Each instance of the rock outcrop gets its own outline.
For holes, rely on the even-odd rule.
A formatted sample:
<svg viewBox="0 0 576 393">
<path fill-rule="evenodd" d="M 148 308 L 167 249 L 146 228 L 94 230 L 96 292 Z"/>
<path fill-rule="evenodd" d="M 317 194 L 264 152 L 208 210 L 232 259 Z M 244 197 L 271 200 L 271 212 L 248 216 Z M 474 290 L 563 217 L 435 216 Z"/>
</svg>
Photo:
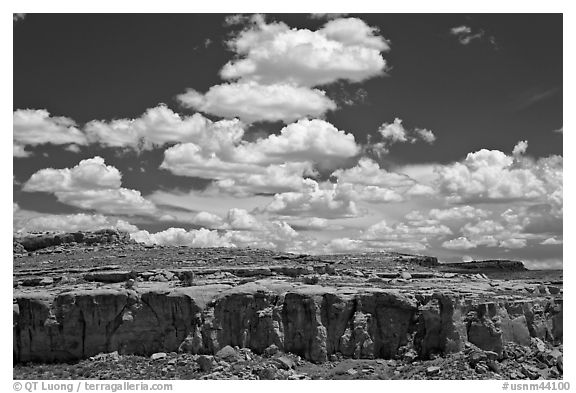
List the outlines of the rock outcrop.
<svg viewBox="0 0 576 393">
<path fill-rule="evenodd" d="M 15 294 L 14 319 L 14 360 L 18 362 L 39 361 L 71 361 L 109 352 L 148 355 L 161 352 L 185 351 L 197 354 L 213 355 L 226 346 L 249 348 L 259 355 L 272 346 L 315 362 L 322 362 L 335 353 L 354 358 L 395 358 L 413 349 L 422 358 L 461 350 L 467 341 L 484 350 L 491 351 L 501 357 L 503 345 L 508 342 L 523 344 L 535 337 L 552 342 L 562 342 L 562 300 L 551 297 L 528 298 L 520 300 L 508 298 L 486 300 L 478 297 L 466 297 L 453 292 L 403 292 L 397 289 L 361 287 L 333 287 L 301 284 L 284 280 L 267 278 L 236 286 L 217 284 L 183 287 L 172 286 L 164 282 L 142 282 L 134 290 L 115 283 L 99 288 L 71 289 L 58 293 L 43 291 Z"/>
<path fill-rule="evenodd" d="M 22 236 L 14 237 L 13 242 L 14 245 L 13 250 L 14 253 L 30 252 L 50 247 L 73 243 L 85 244 L 86 245 L 111 243 L 118 244 L 126 244 L 133 243 L 128 233 L 123 232 L 112 229 L 104 229 L 96 231 L 88 232 L 56 233 L 30 234 Z"/>
<path fill-rule="evenodd" d="M 452 271 L 489 271 L 493 270 L 500 271 L 513 271 L 515 272 L 528 270 L 521 261 L 501 260 L 485 260 L 483 261 L 476 261 L 452 263 L 445 263 L 440 266 L 443 268 Z"/>
</svg>

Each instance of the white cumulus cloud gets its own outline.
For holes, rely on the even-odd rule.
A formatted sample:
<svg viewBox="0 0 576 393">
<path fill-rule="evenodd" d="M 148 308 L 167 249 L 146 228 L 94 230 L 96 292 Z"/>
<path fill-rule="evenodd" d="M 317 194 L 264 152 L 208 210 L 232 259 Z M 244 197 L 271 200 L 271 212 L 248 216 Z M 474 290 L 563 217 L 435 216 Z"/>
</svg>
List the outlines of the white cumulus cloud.
<svg viewBox="0 0 576 393">
<path fill-rule="evenodd" d="M 315 31 L 292 28 L 282 22 L 267 23 L 262 16 L 257 15 L 252 18 L 252 23 L 228 42 L 229 46 L 240 58 L 228 62 L 221 71 L 221 76 L 225 79 L 237 79 L 254 81 L 265 84 L 286 83 L 302 86 L 315 86 L 327 84 L 340 80 L 359 82 L 384 73 L 386 63 L 380 52 L 389 50 L 388 42 L 382 37 L 378 35 L 378 31 L 361 20 L 356 18 L 335 19 L 328 22 L 321 28 Z"/>
<path fill-rule="evenodd" d="M 281 193 L 274 195 L 273 201 L 262 209 L 259 209 L 263 212 L 271 213 L 282 216 L 302 216 L 307 217 L 330 218 L 355 217 L 359 215 L 359 211 L 354 201 L 344 198 L 338 194 L 335 185 L 330 186 L 327 188 L 321 188 L 317 182 L 311 179 L 306 179 L 303 190 L 299 192 L 291 192 Z"/>
<path fill-rule="evenodd" d="M 184 93 L 176 96 L 180 103 L 187 107 L 195 109 L 201 112 L 226 118 L 238 118 L 247 123 L 262 121 L 281 121 L 288 123 L 307 117 L 321 117 L 327 112 L 336 109 L 336 104 L 321 90 L 281 83 L 263 85 L 252 81 L 212 86 L 204 95 L 193 89 L 189 89 Z"/>
<path fill-rule="evenodd" d="M 174 228 L 172 227 L 167 230 L 155 233 L 150 233 L 144 230 L 135 232 L 131 234 L 131 238 L 135 241 L 146 244 L 152 244 L 176 246 L 186 246 L 202 248 L 211 247 L 236 247 L 231 241 L 229 232 L 221 235 L 217 230 L 210 230 L 203 228 L 196 230 L 187 231 L 182 228 Z"/>
<path fill-rule="evenodd" d="M 118 119 L 110 121 L 93 120 L 85 125 L 84 130 L 89 141 L 109 147 L 125 147 L 135 149 L 150 149 L 168 144 L 191 142 L 199 145 L 211 151 L 219 151 L 240 141 L 244 133 L 243 125 L 238 119 L 214 122 L 197 113 L 191 116 L 182 116 L 176 113 L 166 106 L 162 104 L 155 107 L 147 109 L 143 115 L 134 119 Z"/>
<path fill-rule="evenodd" d="M 562 177 L 562 157 L 556 156 L 547 157 L 534 160 L 520 155 L 525 149 L 525 144 L 518 144 L 515 149 L 517 156 L 509 156 L 498 150 L 490 150 L 482 149 L 476 152 L 468 154 L 465 160 L 444 166 L 437 166 L 436 171 L 438 188 L 454 202 L 467 202 L 552 199 L 557 198 L 561 203 Z"/>
<path fill-rule="evenodd" d="M 14 155 L 18 157 L 23 157 L 30 154 L 24 151 L 24 146 L 35 146 L 44 144 L 63 145 L 69 144 L 86 145 L 87 141 L 86 137 L 82 131 L 77 128 L 77 124 L 71 118 L 60 116 L 51 116 L 47 110 L 41 109 L 19 109 L 13 112 L 13 131 Z"/>
<path fill-rule="evenodd" d="M 110 214 L 150 214 L 156 211 L 154 204 L 142 197 L 139 191 L 121 187 L 121 174 L 115 167 L 106 165 L 103 158 L 97 157 L 80 161 L 78 165 L 72 168 L 57 169 L 49 168 L 43 169 L 33 174 L 23 187 L 23 191 L 34 192 L 43 192 L 52 193 L 63 203 L 82 208 Z"/>
</svg>

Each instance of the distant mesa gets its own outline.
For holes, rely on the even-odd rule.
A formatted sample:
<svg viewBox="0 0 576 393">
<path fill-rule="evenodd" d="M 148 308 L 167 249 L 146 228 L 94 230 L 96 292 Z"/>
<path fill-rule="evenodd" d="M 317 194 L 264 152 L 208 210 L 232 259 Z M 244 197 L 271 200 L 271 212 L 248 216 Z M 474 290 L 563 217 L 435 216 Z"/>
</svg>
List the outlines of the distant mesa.
<svg viewBox="0 0 576 393">
<path fill-rule="evenodd" d="M 470 270 L 475 271 L 526 271 L 528 270 L 521 261 L 505 260 L 485 260 L 481 261 L 476 261 L 452 263 L 442 263 L 440 266 L 446 270 L 455 272 L 470 271 Z"/>
<path fill-rule="evenodd" d="M 112 243 L 117 244 L 124 244 L 133 243 L 128 233 L 112 229 L 103 229 L 98 231 L 88 232 L 56 233 L 44 232 L 46 233 L 29 234 L 18 236 L 14 236 L 13 241 L 13 252 L 18 254 L 26 252 L 30 252 L 50 247 L 73 243 L 89 245 L 96 244 Z"/>
</svg>

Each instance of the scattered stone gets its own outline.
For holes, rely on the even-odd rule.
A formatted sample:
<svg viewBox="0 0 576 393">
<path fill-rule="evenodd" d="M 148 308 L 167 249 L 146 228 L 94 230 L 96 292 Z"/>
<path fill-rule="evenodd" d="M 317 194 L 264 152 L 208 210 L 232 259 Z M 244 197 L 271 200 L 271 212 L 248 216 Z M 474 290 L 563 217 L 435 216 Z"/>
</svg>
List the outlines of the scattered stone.
<svg viewBox="0 0 576 393">
<path fill-rule="evenodd" d="M 488 372 L 488 366 L 484 363 L 478 363 L 475 367 L 475 369 L 476 373 L 480 374 L 484 374 Z"/>
<path fill-rule="evenodd" d="M 535 337 L 532 337 L 531 340 L 531 346 L 534 347 L 537 351 L 541 352 L 545 352 L 547 348 L 545 343 L 539 338 Z"/>
<path fill-rule="evenodd" d="M 441 368 L 436 366 L 431 366 L 426 369 L 426 374 L 429 376 L 434 376 L 440 374 Z"/>
<path fill-rule="evenodd" d="M 235 362 L 239 360 L 239 355 L 237 351 L 233 348 L 231 346 L 227 345 L 218 351 L 215 356 L 218 359 L 223 360 L 229 362 Z"/>
<path fill-rule="evenodd" d="M 475 366 L 481 362 L 485 362 L 488 358 L 488 357 L 485 351 L 477 350 L 472 350 L 467 356 L 467 360 L 471 367 L 474 368 Z"/>
<path fill-rule="evenodd" d="M 117 350 L 113 352 L 109 353 L 101 353 L 96 355 L 89 358 L 92 361 L 118 361 L 120 357 Z"/>
<path fill-rule="evenodd" d="M 404 353 L 403 357 L 402 357 L 405 362 L 410 363 L 411 363 L 418 358 L 418 354 L 415 350 L 411 349 Z"/>
<path fill-rule="evenodd" d="M 363 277 L 365 276 L 360 270 L 356 270 L 352 272 L 352 275 L 356 277 Z"/>
<path fill-rule="evenodd" d="M 131 278 L 136 278 L 136 273 L 129 271 L 97 271 L 95 272 L 90 272 L 86 273 L 83 277 L 85 281 L 91 281 L 105 283 L 119 283 L 124 282 Z"/>
<path fill-rule="evenodd" d="M 210 371 L 214 368 L 215 364 L 214 357 L 209 355 L 200 355 L 197 360 L 197 362 L 202 372 L 208 372 Z"/>
<path fill-rule="evenodd" d="M 499 359 L 499 354 L 493 351 L 484 351 L 484 353 L 486 356 L 488 360 L 495 360 Z"/>
<path fill-rule="evenodd" d="M 539 378 L 541 374 L 539 369 L 530 365 L 522 364 L 522 373 L 529 378 L 533 380 L 537 379 Z"/>
<path fill-rule="evenodd" d="M 193 271 L 182 271 L 180 277 L 181 281 L 183 286 L 192 286 L 194 283 L 195 275 Z"/>
<path fill-rule="evenodd" d="M 404 280 L 410 280 L 412 279 L 412 275 L 408 272 L 401 272 L 398 276 Z"/>
<path fill-rule="evenodd" d="M 548 286 L 548 290 L 551 295 L 556 295 L 560 293 L 560 288 L 555 286 Z"/>
<path fill-rule="evenodd" d="M 51 277 L 46 277 L 42 279 L 41 279 L 39 283 L 40 286 L 45 286 L 54 284 L 54 279 Z"/>
<path fill-rule="evenodd" d="M 317 284 L 319 281 L 319 276 L 317 275 L 312 275 L 308 276 L 304 276 L 302 279 L 303 284 L 313 285 Z"/>
<path fill-rule="evenodd" d="M 499 364 L 496 360 L 490 359 L 486 362 L 486 363 L 489 369 L 498 374 L 501 374 L 501 368 Z"/>
<path fill-rule="evenodd" d="M 167 354 L 164 352 L 159 352 L 151 355 L 150 359 L 153 360 L 158 360 L 163 359 L 167 357 Z"/>
<path fill-rule="evenodd" d="M 559 372 L 562 373 L 563 373 L 563 355 L 561 355 L 557 357 L 556 362 L 556 366 Z"/>
<path fill-rule="evenodd" d="M 273 344 L 269 346 L 264 350 L 263 355 L 266 357 L 271 357 L 278 353 L 279 352 L 279 348 L 274 344 Z"/>
<path fill-rule="evenodd" d="M 274 360 L 278 365 L 279 367 L 287 370 L 292 369 L 296 366 L 295 365 L 294 361 L 287 356 L 279 356 L 281 357 L 274 358 Z"/>
<path fill-rule="evenodd" d="M 126 281 L 124 286 L 125 286 L 126 289 L 133 289 L 135 284 L 135 280 L 134 279 L 130 279 Z"/>
</svg>

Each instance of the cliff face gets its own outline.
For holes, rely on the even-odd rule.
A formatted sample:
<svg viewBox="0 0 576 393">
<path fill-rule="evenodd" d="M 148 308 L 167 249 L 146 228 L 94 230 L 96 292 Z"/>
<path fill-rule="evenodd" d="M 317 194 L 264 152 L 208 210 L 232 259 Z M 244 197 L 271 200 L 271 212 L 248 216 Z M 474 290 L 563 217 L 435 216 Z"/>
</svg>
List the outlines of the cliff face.
<svg viewBox="0 0 576 393">
<path fill-rule="evenodd" d="M 186 287 L 170 287 L 162 283 L 147 283 L 134 290 L 112 285 L 106 288 L 74 289 L 58 294 L 42 291 L 16 295 L 14 309 L 14 358 L 16 362 L 39 361 L 67 361 L 85 358 L 103 352 L 148 355 L 155 352 L 185 351 L 195 353 L 212 354 L 227 345 L 245 347 L 259 354 L 271 344 L 315 362 L 325 361 L 329 355 L 339 352 L 346 356 L 358 358 L 392 358 L 414 348 L 423 359 L 434 353 L 447 353 L 461 350 L 465 342 L 469 341 L 481 348 L 501 354 L 504 342 L 529 343 L 531 336 L 554 342 L 562 341 L 562 301 L 551 297 L 516 300 L 511 297 L 487 301 L 477 297 L 463 297 L 453 292 L 429 292 L 403 293 L 394 289 L 316 286 L 271 279 L 265 279 L 234 287 L 220 284 Z"/>
</svg>

